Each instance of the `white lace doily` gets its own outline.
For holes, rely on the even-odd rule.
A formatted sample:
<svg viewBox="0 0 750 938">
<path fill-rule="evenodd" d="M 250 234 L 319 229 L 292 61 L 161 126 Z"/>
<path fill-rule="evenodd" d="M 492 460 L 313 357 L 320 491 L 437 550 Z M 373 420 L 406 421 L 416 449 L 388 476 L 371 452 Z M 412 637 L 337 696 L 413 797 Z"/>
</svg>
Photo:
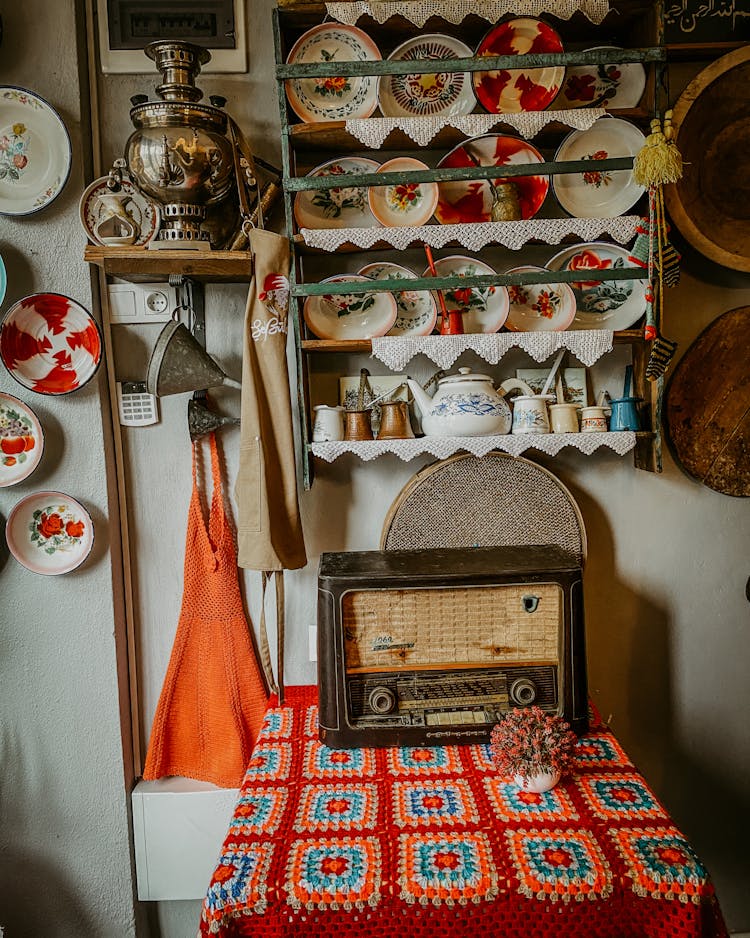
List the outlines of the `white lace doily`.
<svg viewBox="0 0 750 938">
<path fill-rule="evenodd" d="M 423 354 L 432 360 L 439 368 L 449 369 L 463 352 L 471 350 L 490 364 L 497 364 L 513 346 L 520 348 L 538 362 L 545 361 L 558 350 L 565 348 L 587 367 L 592 365 L 603 355 L 611 351 L 613 346 L 613 332 L 609 330 L 582 330 L 570 332 L 514 332 L 487 334 L 470 334 L 447 336 L 401 337 L 397 336 L 372 338 L 372 356 L 378 359 L 392 371 L 401 372 L 407 363 L 418 354 Z"/>
<path fill-rule="evenodd" d="M 352 26 L 363 16 L 368 15 L 378 22 L 383 23 L 393 16 L 399 15 L 420 27 L 433 15 L 455 24 L 462 22 L 468 15 L 473 14 L 493 23 L 503 16 L 511 13 L 517 16 L 538 16 L 547 12 L 560 19 L 568 19 L 579 10 L 594 23 L 600 23 L 610 10 L 609 0 L 441 0 L 392 0 L 388 3 L 381 0 L 347 0 L 347 2 L 326 2 L 327 13 L 339 22 Z"/>
<path fill-rule="evenodd" d="M 567 236 L 574 235 L 584 241 L 595 241 L 605 232 L 622 245 L 634 238 L 640 217 L 634 214 L 611 218 L 535 218 L 517 221 L 416 226 L 321 229 L 301 228 L 301 234 L 305 245 L 330 252 L 336 251 L 344 244 L 350 243 L 362 249 L 369 249 L 381 241 L 401 251 L 412 244 L 427 244 L 434 248 L 441 248 L 456 242 L 475 252 L 490 244 L 500 244 L 512 250 L 518 250 L 530 241 L 534 240 L 557 245 Z"/>
<path fill-rule="evenodd" d="M 447 126 L 453 127 L 468 137 L 472 137 L 487 133 L 499 125 L 508 125 L 527 139 L 534 138 L 549 122 L 559 122 L 578 130 L 587 130 L 600 118 L 606 115 L 604 108 L 580 108 L 555 111 L 531 111 L 499 115 L 495 114 L 474 114 L 435 118 L 427 117 L 378 117 L 363 119 L 350 119 L 345 122 L 345 130 L 370 149 L 379 149 L 392 131 L 398 128 L 422 147 L 427 147 L 438 132 Z"/>
<path fill-rule="evenodd" d="M 637 436 L 633 431 L 613 432 L 542 434 L 530 434 L 476 437 L 428 437 L 398 440 L 344 441 L 317 443 L 311 443 L 311 450 L 314 455 L 330 463 L 346 453 L 354 454 L 364 461 L 369 461 L 387 453 L 395 454 L 405 462 L 426 453 L 443 460 L 457 452 L 467 451 L 478 457 L 486 456 L 491 450 L 499 450 L 517 457 L 528 449 L 535 449 L 550 455 L 556 455 L 563 447 L 571 446 L 588 455 L 605 445 L 619 455 L 623 455 L 634 448 Z"/>
</svg>

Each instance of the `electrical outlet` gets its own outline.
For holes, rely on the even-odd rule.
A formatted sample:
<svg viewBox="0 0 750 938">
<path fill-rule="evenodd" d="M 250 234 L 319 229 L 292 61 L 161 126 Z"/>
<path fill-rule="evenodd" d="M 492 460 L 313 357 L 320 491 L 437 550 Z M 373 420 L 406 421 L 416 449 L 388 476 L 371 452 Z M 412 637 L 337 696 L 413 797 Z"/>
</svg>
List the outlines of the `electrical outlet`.
<svg viewBox="0 0 750 938">
<path fill-rule="evenodd" d="M 309 626 L 308 631 L 309 653 L 309 662 L 317 662 L 317 626 Z"/>
<path fill-rule="evenodd" d="M 128 324 L 161 323 L 169 321 L 177 304 L 176 289 L 164 282 L 159 283 L 116 283 L 108 285 L 110 320 L 113 324 Z"/>
</svg>

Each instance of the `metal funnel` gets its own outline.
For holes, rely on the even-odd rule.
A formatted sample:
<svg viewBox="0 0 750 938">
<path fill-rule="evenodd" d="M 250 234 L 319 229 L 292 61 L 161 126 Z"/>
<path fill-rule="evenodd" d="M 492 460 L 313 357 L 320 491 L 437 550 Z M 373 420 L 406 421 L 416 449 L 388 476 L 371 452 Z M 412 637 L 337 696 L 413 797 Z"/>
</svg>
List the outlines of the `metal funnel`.
<svg viewBox="0 0 750 938">
<path fill-rule="evenodd" d="M 200 402 L 193 399 L 188 401 L 188 426 L 191 442 L 195 442 L 202 437 L 227 425 L 236 425 L 240 423 L 240 418 L 220 415 L 213 412 Z"/>
<path fill-rule="evenodd" d="M 240 389 L 240 383 L 228 377 L 181 322 L 169 322 L 160 333 L 150 359 L 147 374 L 147 388 L 150 394 L 160 397 L 224 385 Z"/>
</svg>

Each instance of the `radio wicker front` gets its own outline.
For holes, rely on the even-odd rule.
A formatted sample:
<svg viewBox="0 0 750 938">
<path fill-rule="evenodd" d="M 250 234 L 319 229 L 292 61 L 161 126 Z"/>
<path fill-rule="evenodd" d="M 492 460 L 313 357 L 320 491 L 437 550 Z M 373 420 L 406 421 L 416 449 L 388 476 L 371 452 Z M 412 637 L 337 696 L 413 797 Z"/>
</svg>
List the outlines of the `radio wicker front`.
<svg viewBox="0 0 750 938">
<path fill-rule="evenodd" d="M 342 606 L 347 671 L 392 670 L 436 666 L 487 665 L 512 662 L 527 663 L 559 663 L 559 646 L 562 610 L 562 591 L 557 584 L 535 584 L 479 587 L 354 591 L 343 595 Z M 533 612 L 525 609 L 534 598 L 539 601 Z"/>
</svg>

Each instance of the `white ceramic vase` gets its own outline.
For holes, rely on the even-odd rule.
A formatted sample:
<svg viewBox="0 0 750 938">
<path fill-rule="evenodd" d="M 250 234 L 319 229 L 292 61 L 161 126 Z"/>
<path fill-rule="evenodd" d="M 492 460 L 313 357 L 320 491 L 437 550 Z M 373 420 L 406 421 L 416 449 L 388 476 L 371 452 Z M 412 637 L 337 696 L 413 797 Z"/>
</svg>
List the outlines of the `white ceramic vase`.
<svg viewBox="0 0 750 938">
<path fill-rule="evenodd" d="M 522 791 L 537 793 L 543 793 L 549 791 L 559 782 L 561 775 L 560 770 L 551 770 L 546 772 L 540 772 L 534 775 L 527 777 L 523 777 L 519 775 L 514 775 L 514 782 Z"/>
</svg>

